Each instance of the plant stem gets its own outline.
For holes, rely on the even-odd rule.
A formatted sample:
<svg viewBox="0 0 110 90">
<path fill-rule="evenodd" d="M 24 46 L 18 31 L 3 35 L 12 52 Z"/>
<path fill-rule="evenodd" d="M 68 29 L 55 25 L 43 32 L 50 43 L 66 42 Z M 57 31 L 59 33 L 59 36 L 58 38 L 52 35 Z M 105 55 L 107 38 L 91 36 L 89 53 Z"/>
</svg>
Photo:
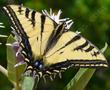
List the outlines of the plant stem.
<svg viewBox="0 0 110 90">
<path fill-rule="evenodd" d="M 16 88 L 15 86 L 16 90 L 21 90 L 19 81 L 18 76 L 19 78 L 18 73 L 18 71 L 16 69 Z"/>
<path fill-rule="evenodd" d="M 6 69 L 2 66 L 0 64 L 0 72 L 1 72 L 7 77 L 8 77 L 8 73 Z"/>
<path fill-rule="evenodd" d="M 0 65 L 0 72 L 6 76 L 8 79 L 8 72 L 4 67 Z M 10 80 L 13 85 L 16 86 L 15 82 L 14 82 Z"/>
</svg>

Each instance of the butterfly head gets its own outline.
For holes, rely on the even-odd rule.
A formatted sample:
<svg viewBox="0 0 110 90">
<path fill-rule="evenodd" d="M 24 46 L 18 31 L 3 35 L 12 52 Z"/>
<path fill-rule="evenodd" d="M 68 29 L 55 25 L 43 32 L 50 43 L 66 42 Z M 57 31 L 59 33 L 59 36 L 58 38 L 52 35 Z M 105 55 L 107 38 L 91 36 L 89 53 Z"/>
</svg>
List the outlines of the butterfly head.
<svg viewBox="0 0 110 90">
<path fill-rule="evenodd" d="M 32 67 L 36 69 L 41 71 L 42 69 L 43 71 L 44 67 L 42 60 L 36 60 L 36 61 L 32 63 Z"/>
</svg>

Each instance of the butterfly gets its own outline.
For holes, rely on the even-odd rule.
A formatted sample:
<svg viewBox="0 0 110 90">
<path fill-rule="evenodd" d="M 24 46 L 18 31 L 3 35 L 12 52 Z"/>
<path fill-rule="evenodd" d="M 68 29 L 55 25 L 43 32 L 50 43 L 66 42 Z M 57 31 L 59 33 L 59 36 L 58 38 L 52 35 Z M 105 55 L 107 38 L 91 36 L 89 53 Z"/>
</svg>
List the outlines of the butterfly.
<svg viewBox="0 0 110 90">
<path fill-rule="evenodd" d="M 49 13 L 45 10 L 42 11 L 42 13 L 30 9 L 22 6 L 14 5 L 9 5 L 2 8 L 9 17 L 12 23 L 12 27 L 11 25 L 12 31 L 16 39 L 17 44 L 18 42 L 19 48 L 17 52 L 17 56 L 19 54 L 24 58 L 24 62 L 28 63 L 25 71 L 30 73 L 32 75 L 40 77 L 48 75 L 52 75 L 60 72 L 61 71 L 65 71 L 67 68 L 72 67 L 81 67 L 90 68 L 105 67 L 109 66 L 107 65 L 107 61 L 106 59 L 99 49 L 95 46 L 89 41 L 83 37 L 81 36 L 79 32 L 73 32 L 69 30 L 73 23 L 73 21 L 72 20 L 68 18 L 60 19 L 61 11 L 60 9 L 58 12 L 58 14 L 53 14 L 51 8 Z"/>
</svg>

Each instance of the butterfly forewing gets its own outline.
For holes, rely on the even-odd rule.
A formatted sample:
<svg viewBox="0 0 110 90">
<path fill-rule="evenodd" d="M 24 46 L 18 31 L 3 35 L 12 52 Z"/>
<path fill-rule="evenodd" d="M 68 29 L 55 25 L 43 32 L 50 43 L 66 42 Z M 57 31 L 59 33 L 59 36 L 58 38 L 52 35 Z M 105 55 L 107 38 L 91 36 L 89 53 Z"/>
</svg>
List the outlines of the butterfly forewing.
<svg viewBox="0 0 110 90">
<path fill-rule="evenodd" d="M 7 7 L 11 8 L 11 9 L 15 14 L 15 18 L 16 16 L 19 21 L 23 29 L 27 36 L 28 40 L 30 44 L 33 55 L 35 58 L 40 56 L 43 55 L 44 52 L 47 46 L 48 41 L 49 43 L 49 39 L 51 36 L 52 31 L 53 33 L 54 28 L 54 24 L 52 20 L 44 15 L 40 13 L 29 9 L 24 7 L 21 8 L 21 11 L 19 11 L 19 6 L 15 5 L 10 5 L 6 7 L 4 7 L 6 12 L 7 8 Z M 14 17 L 9 16 L 12 20 L 13 18 Z M 14 20 L 11 21 L 14 23 L 15 23 Z M 19 28 L 17 31 L 19 32 Z"/>
<path fill-rule="evenodd" d="M 46 55 L 46 59 L 45 64 L 49 65 L 65 62 L 65 63 L 70 62 L 75 65 L 86 67 L 104 66 L 106 67 L 107 65 L 106 59 L 105 58 L 101 52 L 92 44 L 87 40 L 85 39 L 81 36 L 73 32 L 69 31 L 65 33 L 64 33 L 60 38 L 57 43 Z"/>
</svg>

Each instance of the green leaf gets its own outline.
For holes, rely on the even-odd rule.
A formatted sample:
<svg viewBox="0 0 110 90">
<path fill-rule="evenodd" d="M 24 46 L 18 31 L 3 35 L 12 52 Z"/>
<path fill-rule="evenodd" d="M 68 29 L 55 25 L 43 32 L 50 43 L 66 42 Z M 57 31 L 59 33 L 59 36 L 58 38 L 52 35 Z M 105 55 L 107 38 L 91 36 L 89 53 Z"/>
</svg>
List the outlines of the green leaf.
<svg viewBox="0 0 110 90">
<path fill-rule="evenodd" d="M 9 47 L 9 43 L 13 43 L 15 41 L 12 36 L 9 36 L 7 43 L 8 44 L 7 49 L 7 64 L 8 76 L 9 80 L 14 81 L 12 82 L 16 82 L 16 71 L 14 67 L 15 63 L 16 65 L 16 60 L 15 53 L 11 45 Z"/>
<path fill-rule="evenodd" d="M 14 38 L 10 35 L 8 39 L 7 44 L 8 45 L 7 48 L 7 65 L 8 75 L 8 79 L 12 82 L 14 82 L 14 87 L 15 85 L 16 90 L 20 90 L 19 84 L 20 86 L 20 81 L 19 81 L 25 69 L 26 65 L 26 63 L 25 63 L 17 65 L 17 61 L 16 59 L 15 52 L 13 49 L 11 44 L 9 44 L 15 42 Z M 15 67 L 16 64 L 17 66 Z"/>
<path fill-rule="evenodd" d="M 27 64 L 26 63 L 22 63 L 21 65 L 21 63 L 15 67 L 17 75 L 16 73 L 16 77 L 19 79 L 20 79 L 22 74 L 23 74 L 26 68 Z"/>
<path fill-rule="evenodd" d="M 33 77 L 29 77 L 25 76 L 24 79 L 22 86 L 22 90 L 33 90 L 34 84 L 35 82 Z"/>
</svg>

